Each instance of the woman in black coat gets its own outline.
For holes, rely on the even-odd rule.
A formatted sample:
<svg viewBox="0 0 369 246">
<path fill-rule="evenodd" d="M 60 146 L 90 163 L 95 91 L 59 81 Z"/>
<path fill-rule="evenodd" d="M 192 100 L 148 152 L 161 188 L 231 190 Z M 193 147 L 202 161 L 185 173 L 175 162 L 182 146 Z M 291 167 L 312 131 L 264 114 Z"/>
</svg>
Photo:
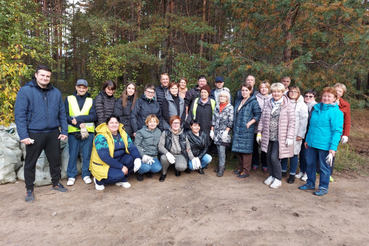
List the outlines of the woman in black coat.
<svg viewBox="0 0 369 246">
<path fill-rule="evenodd" d="M 97 117 L 97 121 L 96 126 L 100 125 L 101 123 L 105 123 L 107 118 L 113 114 L 115 102 L 116 100 L 114 96 L 114 92 L 116 91 L 117 86 L 115 82 L 110 80 L 109 80 L 105 82 L 101 91 L 96 97 L 95 100 L 95 106 Z"/>
<path fill-rule="evenodd" d="M 129 82 L 126 87 L 122 93 L 120 99 L 119 97 L 115 103 L 114 112 L 114 114 L 118 116 L 120 121 L 124 126 L 126 132 L 132 139 L 133 135 L 133 132 L 131 124 L 131 112 L 133 109 L 136 102 L 137 95 L 136 92 L 136 87 L 135 83 L 131 82 Z"/>
<path fill-rule="evenodd" d="M 159 119 L 159 123 L 158 127 L 162 132 L 163 128 L 163 124 L 162 115 L 161 109 L 159 104 L 155 99 L 154 94 L 155 96 L 155 87 L 152 85 L 146 85 L 144 90 L 144 94 L 137 100 L 131 114 L 131 124 L 133 132 L 133 136 L 135 136 L 136 132 L 142 128 L 145 124 L 145 121 L 147 117 L 151 114 L 153 114 Z"/>
</svg>

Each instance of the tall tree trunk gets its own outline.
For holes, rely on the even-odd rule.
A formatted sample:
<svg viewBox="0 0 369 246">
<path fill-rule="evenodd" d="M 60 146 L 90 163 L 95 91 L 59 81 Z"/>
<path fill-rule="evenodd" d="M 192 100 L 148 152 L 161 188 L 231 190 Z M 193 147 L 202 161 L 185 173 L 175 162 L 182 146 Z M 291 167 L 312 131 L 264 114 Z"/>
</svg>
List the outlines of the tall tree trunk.
<svg viewBox="0 0 369 246">
<path fill-rule="evenodd" d="M 356 90 L 359 91 L 361 90 L 361 84 L 362 82 L 360 77 L 359 75 L 355 77 L 356 83 Z M 358 94 L 356 94 L 356 99 L 360 100 L 358 99 L 360 99 L 360 95 Z"/>
<path fill-rule="evenodd" d="M 366 91 L 366 95 L 369 96 L 369 72 L 368 70 L 367 79 Z"/>
<path fill-rule="evenodd" d="M 300 4 L 296 4 L 288 13 L 284 24 L 283 26 L 283 30 L 285 35 L 285 45 L 286 43 L 285 49 L 283 52 L 283 62 L 286 62 L 284 63 L 289 64 L 291 60 L 291 56 L 292 52 L 291 48 L 292 36 L 291 30 L 293 27 L 295 23 L 295 19 L 298 14 Z"/>
<path fill-rule="evenodd" d="M 202 18 L 205 23 L 206 20 L 206 0 L 203 0 L 202 13 Z M 202 57 L 203 51 L 203 46 L 204 45 L 200 44 L 200 57 Z M 200 36 L 200 41 L 203 42 L 204 38 L 204 34 L 203 32 Z"/>
</svg>

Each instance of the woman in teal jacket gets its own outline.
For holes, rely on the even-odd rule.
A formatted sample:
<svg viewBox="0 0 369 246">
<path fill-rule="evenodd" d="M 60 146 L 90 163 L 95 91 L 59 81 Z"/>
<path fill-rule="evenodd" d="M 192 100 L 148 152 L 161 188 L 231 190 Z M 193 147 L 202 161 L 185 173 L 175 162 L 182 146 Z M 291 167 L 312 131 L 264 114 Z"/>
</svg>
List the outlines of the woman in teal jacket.
<svg viewBox="0 0 369 246">
<path fill-rule="evenodd" d="M 330 177 L 330 167 L 332 164 L 343 130 L 343 114 L 339 109 L 337 102 L 337 95 L 336 90 L 332 87 L 326 87 L 322 92 L 322 102 L 315 105 L 312 112 L 305 144 L 307 160 L 307 174 L 308 178 L 307 183 L 299 188 L 303 190 L 315 190 L 316 172 L 316 160 L 319 160 L 320 180 L 318 189 L 313 194 L 320 196 L 327 194 Z"/>
</svg>

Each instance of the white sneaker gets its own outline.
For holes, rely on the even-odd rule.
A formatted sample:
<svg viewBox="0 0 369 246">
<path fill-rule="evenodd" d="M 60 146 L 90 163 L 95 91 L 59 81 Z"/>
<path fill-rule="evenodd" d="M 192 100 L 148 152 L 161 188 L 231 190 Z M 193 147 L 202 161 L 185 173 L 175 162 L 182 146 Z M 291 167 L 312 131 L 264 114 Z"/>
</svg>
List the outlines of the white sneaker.
<svg viewBox="0 0 369 246">
<path fill-rule="evenodd" d="M 274 180 L 274 177 L 273 176 L 269 176 L 264 182 L 264 184 L 270 186 Z"/>
<path fill-rule="evenodd" d="M 118 182 L 114 184 L 118 185 L 116 186 L 121 186 L 125 188 L 130 188 L 131 186 L 132 185 L 128 182 Z"/>
<path fill-rule="evenodd" d="M 303 172 L 299 172 L 299 173 L 295 175 L 295 178 L 299 179 L 305 174 Z"/>
<path fill-rule="evenodd" d="M 273 183 L 270 185 L 270 188 L 276 189 L 280 187 L 282 185 L 282 181 L 277 179 L 274 179 Z"/>
<path fill-rule="evenodd" d="M 307 178 L 307 173 L 304 173 L 304 174 L 301 178 L 302 181 L 307 181 L 308 177 Z"/>
<path fill-rule="evenodd" d="M 95 184 L 95 189 L 101 191 L 105 189 L 105 186 L 103 185 L 99 185 L 96 183 L 96 179 L 95 178 L 93 179 Z"/>
<path fill-rule="evenodd" d="M 83 181 L 87 184 L 93 183 L 92 182 L 92 181 L 90 177 L 89 176 L 85 176 L 83 179 Z"/>
<path fill-rule="evenodd" d="M 75 182 L 75 178 L 68 178 L 67 185 L 68 186 L 73 186 Z"/>
</svg>

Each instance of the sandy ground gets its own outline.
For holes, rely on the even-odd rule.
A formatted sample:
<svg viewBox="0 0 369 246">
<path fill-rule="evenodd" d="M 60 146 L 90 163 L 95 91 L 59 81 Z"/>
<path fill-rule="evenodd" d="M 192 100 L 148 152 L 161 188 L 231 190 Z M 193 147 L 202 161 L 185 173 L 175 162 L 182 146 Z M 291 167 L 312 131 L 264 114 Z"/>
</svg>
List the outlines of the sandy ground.
<svg viewBox="0 0 369 246">
<path fill-rule="evenodd" d="M 143 182 L 138 182 L 133 175 L 130 180 L 132 187 L 128 189 L 116 186 L 107 186 L 104 191 L 96 191 L 93 184 L 87 185 L 78 177 L 75 185 L 69 188 L 69 193 L 61 193 L 51 190 L 51 186 L 35 187 L 36 202 L 28 204 L 24 200 L 25 190 L 23 181 L 0 186 L 0 245 L 369 245 L 369 205 L 368 178 L 347 178 L 336 175 L 327 195 L 320 197 L 314 196 L 311 191 L 298 191 L 298 186 L 304 183 L 299 180 L 289 185 L 284 179 L 282 188 L 274 190 L 263 184 L 263 180 L 268 177 L 259 171 L 253 172 L 251 177 L 245 180 L 239 180 L 227 170 L 224 177 L 217 178 L 211 166 L 203 176 L 195 172 L 175 177 L 171 168 L 164 183 L 158 182 L 159 174 L 154 175 L 152 179 L 145 178 Z"/>
</svg>

